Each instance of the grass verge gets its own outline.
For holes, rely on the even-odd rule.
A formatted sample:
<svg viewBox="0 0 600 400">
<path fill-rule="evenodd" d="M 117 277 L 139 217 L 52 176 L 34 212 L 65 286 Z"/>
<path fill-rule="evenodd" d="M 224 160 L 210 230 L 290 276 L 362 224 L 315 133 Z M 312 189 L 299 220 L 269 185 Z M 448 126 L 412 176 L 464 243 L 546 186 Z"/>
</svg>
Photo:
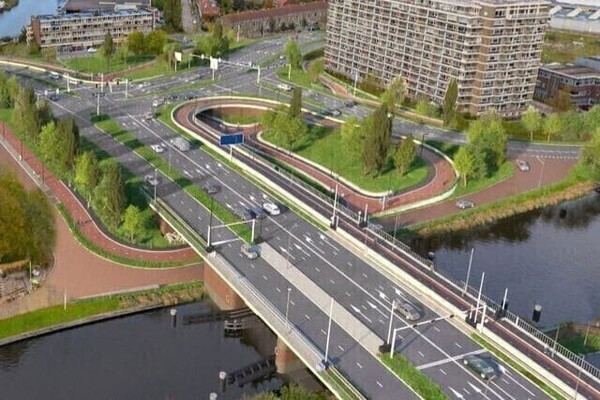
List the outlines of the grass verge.
<svg viewBox="0 0 600 400">
<path fill-rule="evenodd" d="M 589 34 L 578 32 L 571 32 L 556 30 L 547 30 L 542 53 L 542 62 L 545 63 L 557 62 L 562 63 L 574 62 L 576 58 L 588 56 L 594 56 L 600 53 L 600 35 Z"/>
<path fill-rule="evenodd" d="M 95 55 L 79 57 L 72 57 L 61 59 L 60 62 L 69 69 L 83 73 L 92 73 L 96 74 L 103 73 L 113 73 L 125 70 L 132 67 L 135 67 L 141 64 L 149 62 L 156 58 L 153 56 L 140 56 L 114 57 L 109 64 L 106 59 L 97 52 Z"/>
<path fill-rule="evenodd" d="M 65 310 L 62 305 L 54 306 L 0 320 L 0 339 L 22 334 L 102 314 L 144 306 L 161 305 L 169 305 L 200 300 L 204 295 L 204 287 L 202 282 L 191 282 L 177 285 L 165 286 L 155 290 L 144 291 L 106 297 L 77 301 L 68 304 Z"/>
<path fill-rule="evenodd" d="M 444 400 L 449 398 L 442 390 L 439 385 L 418 369 L 404 357 L 397 353 L 393 358 L 388 355 L 390 354 L 380 354 L 379 357 L 382 362 L 387 366 L 410 387 L 423 398 L 429 400 Z"/>
<path fill-rule="evenodd" d="M 592 353 L 600 351 L 600 334 L 591 332 L 587 336 L 587 342 L 585 339 L 586 334 L 579 332 L 569 332 L 563 336 L 562 334 L 559 340 L 559 343 L 575 353 L 580 354 L 585 354 Z"/>
<path fill-rule="evenodd" d="M 520 373 L 553 398 L 559 400 L 564 400 L 564 398 L 553 389 L 535 375 L 526 369 L 492 345 L 479 335 L 472 333 L 471 338 L 492 353 L 498 358 Z"/>
<path fill-rule="evenodd" d="M 180 174 L 165 161 L 126 130 L 117 122 L 105 115 L 101 115 L 92 117 L 92 122 L 96 124 L 100 129 L 109 134 L 118 141 L 128 147 L 167 176 L 179 186 L 208 209 L 212 207 L 212 211 L 215 217 L 219 219 L 225 224 L 240 222 L 239 218 L 220 203 L 212 201 L 212 198 L 203 190 L 197 186 L 191 181 Z M 228 227 L 246 242 L 251 242 L 251 231 L 250 227 L 244 224 L 241 224 Z M 174 151 L 170 149 L 167 151 Z"/>
<path fill-rule="evenodd" d="M 515 171 L 515 167 L 512 163 L 507 161 L 495 172 L 491 176 L 481 179 L 468 181 L 466 186 L 459 180 L 458 184 L 454 193 L 453 197 L 458 197 L 477 192 L 492 186 L 512 177 Z"/>
<path fill-rule="evenodd" d="M 138 260 L 125 257 L 112 253 L 106 251 L 88 239 L 79 229 L 66 208 L 63 204 L 58 204 L 57 207 L 78 242 L 85 247 L 91 252 L 103 258 L 123 265 L 142 268 L 150 268 L 154 269 L 169 268 L 175 268 L 190 264 L 202 260 L 198 257 L 190 260 L 183 261 L 163 262 Z"/>
<path fill-rule="evenodd" d="M 339 152 L 346 147 L 339 131 L 334 131 L 325 127 L 313 125 L 308 127 L 310 131 L 308 137 L 296 144 L 292 150 L 297 154 L 310 160 L 329 170 L 333 171 L 364 190 L 378 192 L 384 192 L 390 190 L 397 191 L 418 185 L 426 180 L 428 173 L 428 166 L 418 157 L 407 173 L 401 177 L 393 167 L 393 160 L 389 156 L 384 168 L 384 172 L 376 176 L 368 176 L 364 174 L 362 161 L 359 154 L 355 154 L 348 151 L 343 151 L 343 157 Z M 271 132 L 267 132 L 262 135 L 263 139 L 280 147 L 286 147 L 279 135 Z"/>
</svg>

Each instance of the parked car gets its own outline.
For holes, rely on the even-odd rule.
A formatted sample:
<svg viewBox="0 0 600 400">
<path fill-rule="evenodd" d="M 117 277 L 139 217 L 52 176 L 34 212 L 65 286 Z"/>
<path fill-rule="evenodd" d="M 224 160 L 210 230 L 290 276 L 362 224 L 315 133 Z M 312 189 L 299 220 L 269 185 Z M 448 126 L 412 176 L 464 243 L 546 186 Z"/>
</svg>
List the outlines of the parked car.
<svg viewBox="0 0 600 400">
<path fill-rule="evenodd" d="M 161 144 L 154 144 L 149 147 L 157 153 L 161 153 L 165 151 L 165 149 L 163 145 Z"/>
<path fill-rule="evenodd" d="M 270 202 L 264 202 L 262 206 L 262 207 L 266 213 L 272 216 L 275 216 L 281 214 L 281 211 L 278 205 L 274 203 L 269 201 Z"/>
<path fill-rule="evenodd" d="M 208 184 L 202 187 L 202 188 L 207 194 L 212 195 L 218 193 L 220 189 L 219 186 L 212 184 Z"/>
<path fill-rule="evenodd" d="M 516 164 L 519 170 L 525 172 L 526 172 L 530 170 L 530 166 L 528 162 L 524 160 L 518 159 L 516 160 Z"/>
<path fill-rule="evenodd" d="M 476 355 L 468 355 L 463 358 L 463 364 L 485 380 L 491 380 L 497 376 L 496 372 L 492 365 L 482 358 Z"/>
<path fill-rule="evenodd" d="M 255 248 L 247 244 L 243 244 L 241 247 L 241 251 L 244 256 L 252 260 L 252 259 L 256 259 L 259 255 Z"/>
<path fill-rule="evenodd" d="M 465 199 L 461 199 L 456 202 L 456 206 L 461 209 L 465 209 L 472 208 L 475 206 L 474 202 Z"/>
<path fill-rule="evenodd" d="M 406 320 L 411 321 L 415 321 L 421 319 L 421 314 L 419 310 L 414 306 L 410 303 L 401 301 L 396 301 L 396 311 L 403 316 Z"/>
</svg>

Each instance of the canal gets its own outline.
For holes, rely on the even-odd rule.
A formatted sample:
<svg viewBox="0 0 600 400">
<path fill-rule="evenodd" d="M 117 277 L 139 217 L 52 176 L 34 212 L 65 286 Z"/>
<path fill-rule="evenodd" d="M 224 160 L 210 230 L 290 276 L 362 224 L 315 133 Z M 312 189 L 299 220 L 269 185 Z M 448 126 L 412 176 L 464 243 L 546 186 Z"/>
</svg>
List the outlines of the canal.
<svg viewBox="0 0 600 400">
<path fill-rule="evenodd" d="M 0 37 L 11 36 L 11 37 L 18 36 L 23 28 L 30 23 L 31 16 L 56 13 L 58 3 L 57 0 L 19 0 L 18 5 L 9 11 L 0 13 Z"/>
<path fill-rule="evenodd" d="M 485 270 L 484 293 L 500 303 L 506 287 L 508 289 L 509 309 L 526 318 L 531 318 L 534 304 L 542 304 L 543 310 L 540 322 L 540 327 L 551 327 L 560 322 L 575 321 L 585 323 L 600 314 L 600 222 L 600 196 L 594 194 L 581 199 L 511 217 L 490 225 L 459 232 L 412 241 L 411 246 L 424 256 L 431 251 L 435 252 L 436 267 L 456 278 L 465 281 L 471 249 L 475 248 L 470 279 L 470 286 L 478 287 L 481 275 Z"/>
<path fill-rule="evenodd" d="M 173 329 L 169 308 L 89 325 L 5 346 L 0 348 L 0 385 L 2 392 L 1 399 L 48 399 L 208 399 L 210 392 L 218 392 L 218 399 L 237 399 L 254 393 L 280 388 L 283 378 L 275 373 L 240 387 L 236 384 L 228 385 L 224 393 L 220 392 L 219 371 L 230 372 L 273 355 L 277 337 L 254 316 L 250 327 L 238 337 L 225 336 L 223 321 L 188 325 L 181 324 L 182 316 L 210 311 L 212 306 L 207 301 L 178 307 L 178 325 Z M 299 373 L 305 377 L 310 374 L 304 370 Z"/>
</svg>

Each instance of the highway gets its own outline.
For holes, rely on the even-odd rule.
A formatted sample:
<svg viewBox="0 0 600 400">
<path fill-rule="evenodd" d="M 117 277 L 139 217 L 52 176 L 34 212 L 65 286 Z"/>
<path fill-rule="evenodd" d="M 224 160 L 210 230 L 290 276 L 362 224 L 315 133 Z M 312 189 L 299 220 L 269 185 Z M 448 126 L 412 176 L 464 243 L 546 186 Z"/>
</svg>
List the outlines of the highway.
<svg viewBox="0 0 600 400">
<path fill-rule="evenodd" d="M 386 337 L 390 304 L 393 299 L 402 298 L 413 303 L 424 311 L 424 319 L 435 317 L 436 313 L 410 295 L 410 290 L 391 280 L 365 261 L 365 257 L 348 250 L 327 233 L 316 228 L 289 211 L 280 216 L 266 219 L 262 227 L 264 240 L 289 258 L 291 266 L 300 270 L 382 339 Z M 478 345 L 446 321 L 431 326 L 405 330 L 398 348 L 410 361 L 439 383 L 444 391 L 452 398 L 522 399 L 548 397 L 519 374 L 505 366 L 498 367 L 504 371 L 499 379 L 486 385 L 459 362 L 463 355 L 473 353 L 486 354 Z M 134 98 L 125 101 L 122 89 L 101 99 L 101 112 L 111 114 L 145 144 L 166 143 L 168 150 L 160 156 L 197 184 L 216 183 L 222 188 L 214 199 L 229 207 L 237 205 L 259 205 L 266 194 L 234 171 L 214 160 L 200 148 L 183 154 L 168 145 L 168 140 L 176 135 L 156 120 L 147 121 L 142 118 L 151 107 L 152 95 L 146 93 L 157 86 L 167 88 L 190 78 L 185 76 L 158 80 L 150 86 L 133 88 L 130 93 Z M 228 229 L 214 230 L 214 241 L 221 242 L 217 250 L 241 272 L 282 312 L 286 306 L 285 290 L 291 286 L 293 295 L 289 319 L 320 348 L 325 348 L 323 331 L 327 325 L 327 315 L 298 290 L 294 290 L 295 285 L 261 259 L 249 261 L 241 256 L 238 241 Z M 332 331 L 331 358 L 372 398 L 406 398 L 412 398 L 407 389 L 382 367 L 368 352 L 334 324 Z M 89 112 L 95 110 L 95 99 L 91 90 L 79 87 L 80 99 L 64 95 L 54 106 L 57 114 L 75 112 L 83 134 L 113 155 L 127 168 L 140 177 L 153 173 L 153 168 L 125 148 L 89 125 Z M 163 176 L 157 193 L 205 238 L 208 218 L 206 210 Z M 229 88 L 218 85 L 185 91 L 200 96 L 240 90 L 254 75 L 239 73 L 231 68 L 232 79 L 226 78 Z M 406 326 L 407 322 L 395 315 L 394 326 Z"/>
</svg>

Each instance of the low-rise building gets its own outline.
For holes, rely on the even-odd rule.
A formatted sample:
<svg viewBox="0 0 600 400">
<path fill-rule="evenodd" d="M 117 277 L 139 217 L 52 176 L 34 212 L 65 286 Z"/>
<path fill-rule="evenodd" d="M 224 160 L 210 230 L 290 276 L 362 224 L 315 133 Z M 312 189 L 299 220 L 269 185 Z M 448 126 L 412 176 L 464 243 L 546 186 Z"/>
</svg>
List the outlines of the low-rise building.
<svg viewBox="0 0 600 400">
<path fill-rule="evenodd" d="M 27 28 L 27 43 L 36 43 L 42 48 L 53 47 L 60 51 L 79 50 L 102 45 L 106 34 L 110 32 L 116 44 L 125 40 L 127 35 L 136 30 L 145 33 L 155 30 L 157 17 L 157 10 L 141 8 L 139 9 L 120 9 L 103 11 L 87 12 L 69 14 L 33 16 L 30 24 Z"/>
<path fill-rule="evenodd" d="M 568 5 L 557 5 L 550 10 L 551 19 L 550 22 L 550 27 L 554 29 L 574 31 L 588 33 L 600 34 L 600 7 L 591 7 Z M 597 4 L 600 6 L 600 2 Z"/>
<path fill-rule="evenodd" d="M 276 8 L 241 12 L 227 15 L 222 18 L 223 27 L 239 32 L 240 36 L 249 37 L 256 37 L 265 34 L 288 28 L 291 26 L 297 27 L 314 26 L 321 24 L 326 20 L 327 12 L 327 1 L 316 1 L 307 3 L 289 5 Z"/>
<path fill-rule="evenodd" d="M 534 97 L 539 100 L 547 102 L 553 99 L 562 91 L 569 93 L 573 106 L 578 108 L 587 109 L 597 104 L 600 104 L 600 57 L 588 57 L 576 60 L 574 64 L 562 64 L 556 63 L 545 65 L 539 69 L 537 82 Z"/>
<path fill-rule="evenodd" d="M 90 11 L 107 10 L 134 8 L 151 7 L 151 0 L 68 0 L 65 4 L 63 10 L 68 13 L 77 13 Z"/>
<path fill-rule="evenodd" d="M 198 9 L 200 14 L 200 18 L 204 21 L 212 21 L 217 18 L 221 15 L 221 10 L 216 0 L 197 0 Z"/>
</svg>

